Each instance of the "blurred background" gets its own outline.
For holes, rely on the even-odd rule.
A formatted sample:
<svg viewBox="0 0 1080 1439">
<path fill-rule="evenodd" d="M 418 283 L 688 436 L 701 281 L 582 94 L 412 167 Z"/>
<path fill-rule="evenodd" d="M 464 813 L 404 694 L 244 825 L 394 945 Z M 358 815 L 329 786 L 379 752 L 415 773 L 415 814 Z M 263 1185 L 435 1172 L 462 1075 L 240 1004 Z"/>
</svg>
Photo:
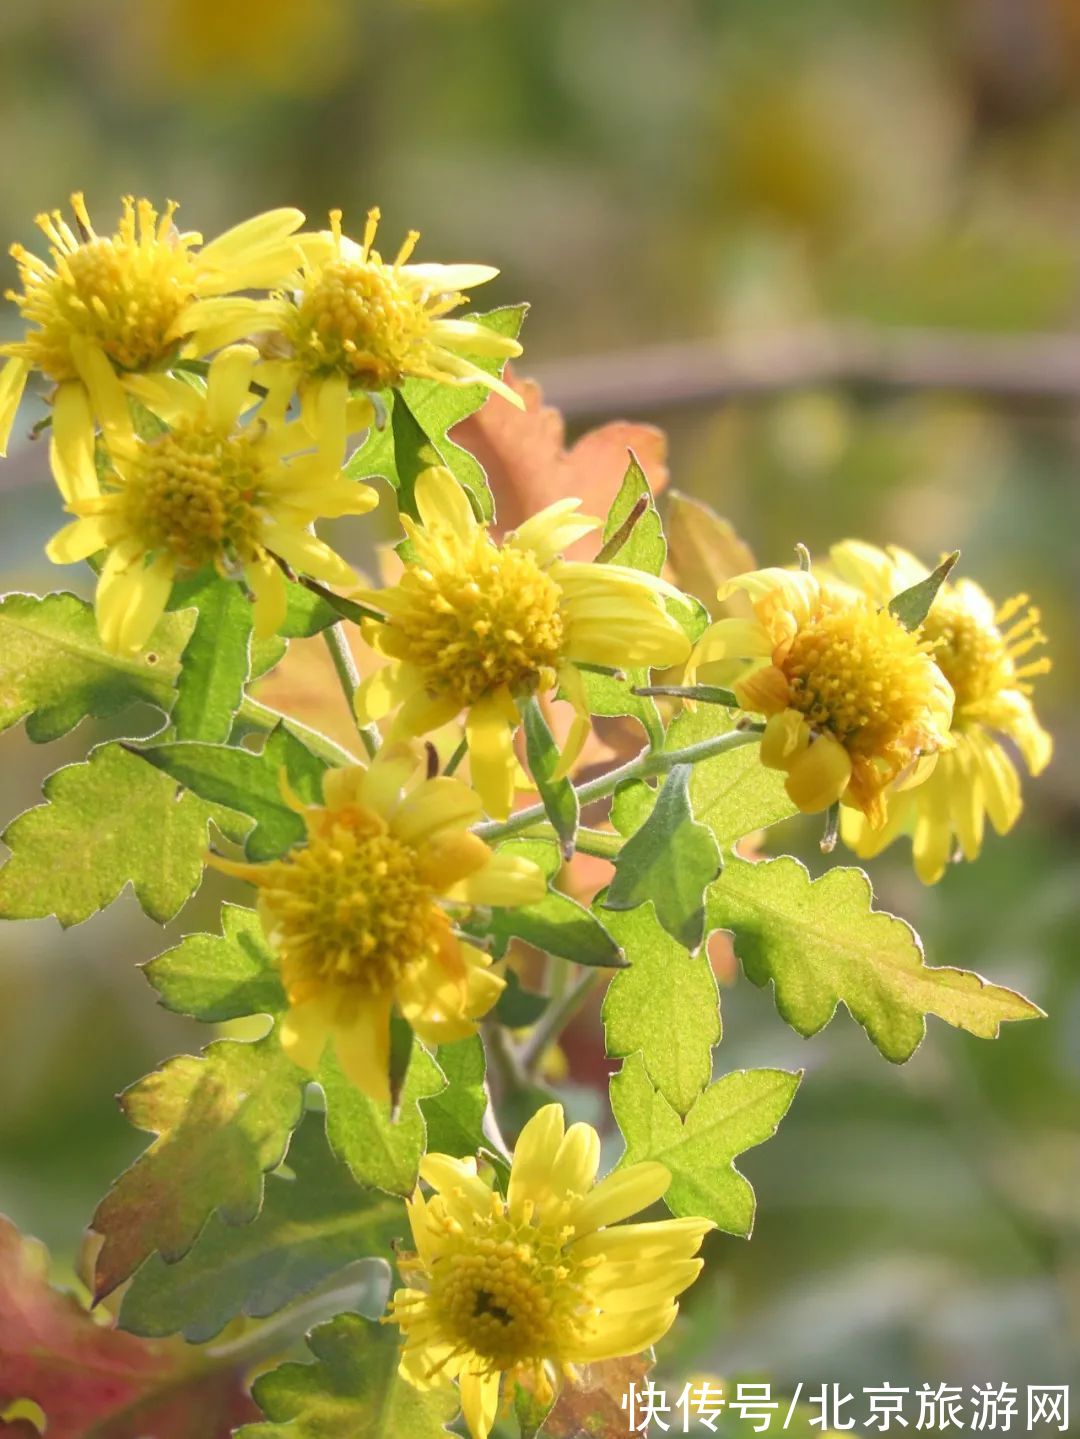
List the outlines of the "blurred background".
<svg viewBox="0 0 1080 1439">
<path fill-rule="evenodd" d="M 667 431 L 671 483 L 729 516 L 763 563 L 787 563 L 796 539 L 817 550 L 848 534 L 907 545 L 930 559 L 950 548 L 997 599 L 1027 589 L 1042 607 L 1055 665 L 1036 696 L 1058 751 L 1014 835 L 925 891 L 899 849 L 871 867 L 880 901 L 917 925 L 932 963 L 962 965 L 1023 990 L 1050 1013 L 987 1044 L 932 1021 L 926 1044 L 903 1070 L 883 1062 L 846 1014 L 810 1043 L 784 1029 L 768 995 L 740 980 L 725 992 L 721 1070 L 762 1063 L 807 1068 L 803 1089 L 777 1138 L 742 1163 L 759 1194 L 754 1240 L 713 1239 L 711 1278 L 694 1292 L 665 1362 L 670 1374 L 760 1372 L 777 1383 L 1067 1382 L 1080 1345 L 1080 978 L 1076 833 L 1080 822 L 1076 625 L 1080 499 L 1080 251 L 1080 4 L 1075 0 L 484 0 L 96 0 L 0 6 L 0 130 L 8 158 L 0 188 L 0 236 L 34 245 L 33 215 L 81 187 L 102 230 L 125 192 L 181 200 L 181 222 L 210 236 L 256 210 L 295 203 L 316 223 L 336 204 L 356 231 L 368 206 L 381 204 L 387 251 L 411 225 L 423 230 L 419 259 L 492 261 L 503 269 L 481 306 L 530 299 L 521 373 L 539 377 L 575 436 L 626 409 Z M 214 927 L 221 890 L 214 878 L 163 936 L 126 895 L 93 921 L 63 934 L 52 920 L 0 930 L 0 1208 L 69 1262 L 97 1198 L 140 1146 L 111 1097 L 170 1053 L 197 1047 L 206 1033 L 160 1010 L 134 965 L 194 928 Z M 27 442 L 32 401 L 0 480 L 0 585 L 37 590 L 84 582 L 46 566 L 41 545 L 59 522 L 43 446 Z M 86 726 L 54 746 L 32 747 L 18 731 L 0 739 L 0 796 L 4 818 L 38 801 L 43 776 L 86 753 Z M 820 866 L 811 835 L 773 833 Z"/>
</svg>

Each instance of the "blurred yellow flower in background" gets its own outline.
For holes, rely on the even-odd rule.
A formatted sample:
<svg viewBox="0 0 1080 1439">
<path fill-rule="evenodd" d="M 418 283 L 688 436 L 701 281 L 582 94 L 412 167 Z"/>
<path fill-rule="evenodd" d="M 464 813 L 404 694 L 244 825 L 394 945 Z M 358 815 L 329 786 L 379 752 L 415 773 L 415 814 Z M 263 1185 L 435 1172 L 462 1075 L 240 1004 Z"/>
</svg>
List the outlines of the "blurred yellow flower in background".
<svg viewBox="0 0 1080 1439">
<path fill-rule="evenodd" d="M 1042 773 L 1052 756 L 1052 739 L 1037 719 L 1031 699 L 1031 679 L 1050 670 L 1050 658 L 1025 659 L 1046 640 L 1039 626 L 1040 614 L 1025 595 L 1017 595 L 998 608 L 977 583 L 967 578 L 942 585 L 921 631 L 955 695 L 950 748 L 940 756 L 930 775 L 913 787 L 901 783 L 886 795 L 888 818 L 883 828 L 869 829 L 856 814 L 844 815 L 841 832 L 845 841 L 862 858 L 872 858 L 902 834 L 911 834 L 916 871 L 925 884 L 938 882 L 957 847 L 967 860 L 975 859 L 981 850 L 987 814 L 998 833 L 1005 833 L 1016 823 L 1022 808 L 1020 777 L 1001 736 L 1013 743 L 1033 776 Z M 829 551 L 836 572 L 880 604 L 924 577 L 927 570 L 914 556 L 894 546 L 885 551 L 858 541 L 845 541 Z"/>
<path fill-rule="evenodd" d="M 74 519 L 46 547 L 54 563 L 73 563 L 105 549 L 109 552 L 98 580 L 95 605 L 102 642 L 113 651 L 136 652 L 145 644 L 167 604 L 175 577 L 213 563 L 224 576 L 240 569 L 255 597 L 255 630 L 260 637 L 276 632 L 285 615 L 286 591 L 280 561 L 331 584 L 353 585 L 357 576 L 348 564 L 308 529 L 315 518 L 367 513 L 378 502 L 375 490 L 342 476 L 345 436 L 335 414 L 326 415 L 319 446 L 314 451 L 306 429 L 284 418 L 289 396 L 278 390 L 259 403 L 250 391 L 258 353 L 248 345 L 224 349 L 211 363 L 205 393 L 180 378 L 160 374 L 131 377 L 130 390 L 169 428 L 148 438 L 135 432 L 125 389 L 103 356 L 89 351 L 82 357 L 94 406 L 102 414 L 109 469 L 100 483 L 92 446 L 81 441 L 55 447 L 54 474 Z"/>
<path fill-rule="evenodd" d="M 740 575 L 720 587 L 719 599 L 743 591 L 753 603 L 754 619 L 720 618 L 697 641 L 689 666 L 691 674 L 720 664 L 724 681 L 731 680 L 733 662 L 738 662 L 732 687 L 744 710 L 767 716 L 760 752 L 764 764 L 787 773 L 786 787 L 791 800 L 804 812 L 821 812 L 837 802 L 861 811 L 874 829 L 885 823 L 884 788 L 918 762 L 946 747 L 953 700 L 951 688 L 933 661 L 929 642 L 909 632 L 889 611 L 838 584 L 823 582 L 811 572 L 766 568 Z"/>
<path fill-rule="evenodd" d="M 501 819 L 510 813 L 516 769 L 512 738 L 519 721 L 516 699 L 561 688 L 577 712 L 562 755 L 559 773 L 570 771 L 590 731 L 589 707 L 578 665 L 667 667 L 685 661 L 691 647 L 679 625 L 666 613 L 661 596 L 671 587 L 654 576 L 618 565 L 564 561 L 560 552 L 603 522 L 577 513 L 576 499 L 563 499 L 527 519 L 500 547 L 476 520 L 464 492 L 448 470 L 436 466 L 418 476 L 415 492 L 420 522 L 401 516 L 413 551 L 396 586 L 361 591 L 361 598 L 387 614 L 387 622 L 364 622 L 363 637 L 389 662 L 360 685 L 356 698 L 358 718 L 371 723 L 398 709 L 391 736 L 423 735 L 465 711 L 471 777 L 490 815 Z"/>
<path fill-rule="evenodd" d="M 191 302 L 247 288 L 269 288 L 282 282 L 299 255 L 293 235 L 303 220 L 302 212 L 288 207 L 256 215 L 203 246 L 201 234 L 177 232 L 172 221 L 177 207 L 171 201 L 160 216 L 149 200 L 126 197 L 116 233 L 101 237 L 94 230 L 81 192 L 71 196 L 75 230 L 58 211 L 38 216 L 36 222 L 50 243 L 51 265 L 19 245 L 12 246 L 23 290 L 5 292 L 31 326 L 20 340 L 0 346 L 0 354 L 10 357 L 0 376 L 0 453 L 4 453 L 26 381 L 34 369 L 59 386 L 52 407 L 53 445 L 87 444 L 92 441 L 93 423 L 87 395 L 87 368 L 101 355 L 121 371 L 138 372 L 157 367 L 176 356 L 198 327 Z"/>
<path fill-rule="evenodd" d="M 703 1267 L 696 1253 L 713 1222 L 695 1217 L 619 1226 L 620 1221 L 656 1202 L 670 1186 L 671 1174 L 663 1165 L 649 1160 L 618 1169 L 597 1184 L 601 1139 L 594 1128 L 581 1122 L 566 1129 L 562 1105 L 552 1104 L 540 1109 L 523 1129 L 516 1146 L 505 1200 L 478 1176 L 476 1162 L 431 1152 L 420 1162 L 420 1177 L 437 1192 L 426 1200 L 418 1188 L 407 1205 L 416 1253 L 398 1257 L 407 1286 L 395 1292 L 390 1318 L 404 1330 L 406 1344 L 400 1368 L 403 1377 L 422 1390 L 458 1382 L 466 1422 L 473 1439 L 487 1439 L 497 1415 L 502 1377 L 525 1382 L 543 1402 L 551 1399 L 563 1376 L 574 1382 L 575 1366 L 638 1353 L 658 1341 L 670 1328 L 679 1309 L 675 1298 L 693 1283 Z"/>
<path fill-rule="evenodd" d="M 281 1028 L 282 1045 L 298 1065 L 314 1072 L 330 1039 L 347 1078 L 377 1103 L 389 1100 L 390 1017 L 395 1007 L 422 1039 L 435 1045 L 466 1037 L 499 997 L 505 982 L 490 970 L 491 957 L 458 936 L 442 903 L 510 906 L 535 902 L 547 891 L 543 873 L 529 859 L 493 853 L 469 828 L 481 815 L 480 799 L 460 780 L 445 776 L 417 781 L 418 758 L 409 746 L 385 746 L 370 764 L 329 770 L 323 780 L 324 805 L 307 805 L 285 795 L 305 820 L 307 841 L 278 860 L 258 865 L 213 858 L 214 866 L 259 887 L 258 910 L 269 941 L 278 954 L 290 1008 Z"/>
</svg>

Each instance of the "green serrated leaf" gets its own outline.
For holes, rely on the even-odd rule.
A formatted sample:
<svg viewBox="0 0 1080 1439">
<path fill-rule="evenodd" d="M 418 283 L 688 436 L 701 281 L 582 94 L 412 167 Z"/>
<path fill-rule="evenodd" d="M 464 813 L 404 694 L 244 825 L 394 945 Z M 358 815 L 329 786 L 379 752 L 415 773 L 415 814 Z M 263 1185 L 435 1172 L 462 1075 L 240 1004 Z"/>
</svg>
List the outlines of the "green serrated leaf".
<svg viewBox="0 0 1080 1439">
<path fill-rule="evenodd" d="M 246 1426 L 236 1431 L 235 1439 L 362 1439 L 441 1439 L 458 1407 L 454 1390 L 449 1387 L 420 1391 L 398 1375 L 399 1341 L 396 1330 L 347 1313 L 313 1330 L 307 1341 L 316 1363 L 287 1363 L 257 1378 L 252 1394 L 269 1421 Z"/>
<path fill-rule="evenodd" d="M 734 1166 L 735 1156 L 770 1139 L 790 1106 L 802 1075 L 777 1069 L 740 1070 L 714 1081 L 696 1100 L 683 1119 L 653 1087 L 641 1053 L 628 1058 L 609 1085 L 612 1109 L 627 1146 L 622 1166 L 649 1159 L 662 1163 L 673 1175 L 664 1201 L 674 1215 L 707 1217 L 728 1233 L 748 1238 L 753 1228 L 755 1198 L 751 1185 Z"/>
<path fill-rule="evenodd" d="M 546 813 L 560 841 L 563 855 L 567 858 L 572 854 L 580 815 L 580 808 L 575 788 L 568 778 L 554 779 L 554 773 L 561 757 L 538 701 L 534 695 L 525 702 L 523 709 L 526 746 L 530 772 L 535 783 Z"/>
<path fill-rule="evenodd" d="M 805 866 L 790 856 L 755 864 L 733 858 L 709 893 L 709 925 L 733 931 L 736 951 L 749 978 L 760 987 L 772 981 L 780 1014 L 798 1033 L 811 1037 L 827 1025 L 842 1002 L 886 1058 L 900 1064 L 912 1056 L 924 1037 L 927 1013 L 982 1038 L 997 1037 L 1001 1022 L 1041 1017 L 1039 1008 L 1013 991 L 990 983 L 970 971 L 927 967 L 917 934 L 905 921 L 872 907 L 873 894 L 869 879 L 861 869 L 839 866 L 813 882 Z"/>
<path fill-rule="evenodd" d="M 957 550 L 948 555 L 939 566 L 922 580 L 895 596 L 889 601 L 888 609 L 908 631 L 917 630 L 923 623 L 929 613 L 938 592 L 959 559 L 961 551 Z"/>
<path fill-rule="evenodd" d="M 606 520 L 603 532 L 603 541 L 606 545 L 615 539 L 642 499 L 646 500 L 646 507 L 620 546 L 607 556 L 607 562 L 615 563 L 656 575 L 661 574 L 667 552 L 662 525 L 647 478 L 636 457 L 631 452 L 627 469 Z"/>
<path fill-rule="evenodd" d="M 419 520 L 415 496 L 416 478 L 426 469 L 442 464 L 442 456 L 410 411 L 406 397 L 402 394 L 396 394 L 391 415 L 391 427 L 394 445 L 394 467 L 396 476 L 399 510 Z"/>
<path fill-rule="evenodd" d="M 642 826 L 652 812 L 657 800 L 657 791 L 654 786 L 641 779 L 631 779 L 619 783 L 614 793 L 610 813 L 611 823 L 621 836 L 628 838 Z"/>
<path fill-rule="evenodd" d="M 206 1022 L 218 1022 L 258 1013 L 281 1014 L 287 1005 L 276 958 L 266 940 L 261 922 L 254 910 L 227 903 L 222 906 L 222 935 L 194 933 L 143 966 L 145 975 L 157 991 L 165 1008 Z"/>
<path fill-rule="evenodd" d="M 470 497 L 479 518 L 485 522 L 493 519 L 494 509 L 483 468 L 475 457 L 449 439 L 448 430 L 481 407 L 490 392 L 485 385 L 453 385 L 438 381 L 410 379 L 400 389 L 385 396 L 391 415 L 390 424 L 372 434 L 350 459 L 345 472 L 356 479 L 381 474 L 399 491 L 405 488 L 396 464 L 396 439 L 393 423 L 398 401 L 403 400 L 412 419 L 433 446 L 439 462 L 449 468 Z M 468 315 L 469 319 L 499 334 L 516 339 L 528 309 L 527 305 L 500 308 L 485 314 Z M 501 359 L 476 357 L 475 363 L 490 374 L 500 374 L 503 366 Z"/>
<path fill-rule="evenodd" d="M 168 714 L 174 702 L 180 657 L 191 629 L 191 616 L 164 616 L 145 651 L 137 656 L 113 655 L 101 646 L 92 606 L 66 591 L 40 597 L 15 592 L 0 599 L 0 732 L 25 718 L 27 736 L 37 744 L 55 740 L 75 727 L 84 717 L 107 718 L 136 702 L 148 702 Z"/>
<path fill-rule="evenodd" d="M 434 1057 L 447 1082 L 446 1087 L 432 1097 L 422 1100 L 420 1106 L 427 1128 L 427 1150 L 461 1157 L 473 1156 L 488 1142 L 483 1132 L 483 1122 L 487 1108 L 485 1085 L 486 1066 L 483 1045 L 478 1034 L 459 1041 L 440 1045 Z"/>
<path fill-rule="evenodd" d="M 514 971 L 508 968 L 505 973 L 506 985 L 493 1012 L 500 1023 L 511 1029 L 527 1028 L 535 1024 L 550 1002 L 549 997 L 524 989 Z"/>
<path fill-rule="evenodd" d="M 744 837 L 788 818 L 797 812 L 784 787 L 784 774 L 762 765 L 757 745 L 746 745 L 695 764 L 690 782 L 690 800 L 695 817 L 711 828 L 722 850 L 726 851 Z M 724 733 L 732 728 L 731 718 L 723 710 L 710 706 L 702 706 L 693 711 L 684 711 L 676 717 L 668 729 L 665 748 L 675 750 Z"/>
<path fill-rule="evenodd" d="M 200 1057 L 185 1055 L 174 1058 L 124 1092 L 120 1105 L 133 1126 L 158 1136 L 133 1165 L 120 1176 L 97 1209 L 91 1225 L 103 1238 L 95 1269 L 95 1294 L 98 1300 L 124 1281 L 155 1250 L 172 1263 L 187 1254 L 211 1214 L 218 1210 L 227 1224 L 246 1224 L 256 1217 L 261 1207 L 265 1172 L 281 1164 L 290 1136 L 301 1116 L 306 1076 L 284 1055 L 275 1033 L 253 1044 L 227 1040 L 213 1042 Z"/>
<path fill-rule="evenodd" d="M 255 820 L 244 847 L 249 858 L 258 861 L 276 858 L 305 838 L 303 819 L 286 803 L 282 790 L 282 778 L 299 798 L 310 803 L 322 803 L 321 780 L 328 764 L 309 750 L 284 723 L 276 725 L 259 753 L 242 748 L 191 741 L 167 743 L 136 751 L 139 757 L 171 777 L 201 799 L 224 805 Z"/>
<path fill-rule="evenodd" d="M 570 897 L 550 889 L 548 894 L 536 904 L 491 910 L 482 930 L 493 938 L 496 955 L 503 954 L 511 939 L 517 937 L 551 954 L 567 958 L 583 965 L 619 968 L 624 962 L 619 946 L 599 918 Z M 498 846 L 498 850 L 527 858 L 538 864 L 551 879 L 558 871 L 560 860 L 555 845 L 546 840 L 512 839 Z"/>
<path fill-rule="evenodd" d="M 624 676 L 620 677 L 584 670 L 580 671 L 590 715 L 602 717 L 629 717 L 639 721 L 652 748 L 661 748 L 664 741 L 664 726 L 658 709 L 653 699 L 635 694 L 633 689 L 647 684 L 650 672 L 644 669 L 627 671 Z"/>
<path fill-rule="evenodd" d="M 408 1238 L 408 1223 L 401 1200 L 362 1190 L 329 1150 L 320 1118 L 311 1114 L 295 1132 L 287 1154 L 288 1173 L 279 1171 L 267 1176 L 262 1210 L 250 1224 L 232 1227 L 213 1215 L 187 1255 L 171 1265 L 155 1254 L 138 1271 L 125 1294 L 119 1320 L 121 1328 L 151 1338 L 180 1332 L 191 1343 L 207 1342 L 239 1314 L 258 1319 L 272 1314 L 361 1258 L 391 1259 L 393 1241 Z"/>
<path fill-rule="evenodd" d="M 413 1048 L 401 1095 L 400 1112 L 393 1120 L 389 1106 L 377 1104 L 362 1093 L 344 1076 L 331 1046 L 327 1047 L 318 1076 L 326 1098 L 326 1131 L 334 1153 L 347 1164 L 356 1181 L 362 1185 L 376 1187 L 393 1194 L 409 1195 L 415 1187 L 419 1161 L 426 1148 L 426 1128 L 419 1101 L 430 1099 L 445 1087 L 445 1077 L 429 1053 L 418 1042 Z"/>
<path fill-rule="evenodd" d="M 196 609 L 196 623 L 183 653 L 172 717 L 175 739 L 223 743 L 228 739 L 250 675 L 250 641 L 252 630 L 252 606 L 237 584 L 208 571 L 199 585 L 187 591 L 185 602 Z"/>
<path fill-rule="evenodd" d="M 704 936 L 705 890 L 721 870 L 721 854 L 714 834 L 707 826 L 697 821 L 692 813 L 689 794 L 692 766 L 678 764 L 669 772 L 649 816 L 623 846 L 615 863 L 615 874 L 602 905 L 605 909 L 630 910 L 651 899 L 659 923 L 686 949 L 697 949 Z"/>
<path fill-rule="evenodd" d="M 721 1037 L 718 989 L 705 953 L 692 955 L 659 926 L 650 902 L 634 910 L 610 914 L 605 917 L 631 963 L 610 982 L 602 1008 L 608 1055 L 624 1058 L 640 1050 L 651 1079 L 674 1109 L 685 1115 L 708 1083 L 712 1073 L 712 1049 Z"/>
<path fill-rule="evenodd" d="M 144 912 L 162 924 L 173 917 L 197 888 L 202 876 L 211 818 L 235 838 L 243 837 L 246 820 L 179 790 L 174 782 L 117 744 L 106 744 L 92 751 L 86 762 L 66 767 L 47 777 L 42 790 L 47 802 L 18 816 L 1 836 L 13 853 L 0 872 L 0 918 L 21 919 L 53 915 L 66 927 L 84 920 L 113 901 L 129 882 Z"/>
</svg>

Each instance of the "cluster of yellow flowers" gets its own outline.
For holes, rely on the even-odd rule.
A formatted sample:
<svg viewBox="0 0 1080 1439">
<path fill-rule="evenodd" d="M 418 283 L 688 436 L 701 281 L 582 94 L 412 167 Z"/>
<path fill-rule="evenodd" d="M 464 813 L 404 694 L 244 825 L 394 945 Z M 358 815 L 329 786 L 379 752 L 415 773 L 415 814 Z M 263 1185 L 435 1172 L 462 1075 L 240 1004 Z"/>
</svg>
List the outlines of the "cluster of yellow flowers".
<svg viewBox="0 0 1080 1439">
<path fill-rule="evenodd" d="M 1031 708 L 1030 681 L 1049 661 L 1025 658 L 1042 640 L 1038 614 L 1021 595 L 998 610 L 974 582 L 945 583 L 922 626 L 908 630 L 888 602 L 927 574 L 911 555 L 846 541 L 819 570 L 760 569 L 731 580 L 718 597 L 746 596 L 752 616 L 718 619 L 692 645 L 666 602 L 682 597 L 666 580 L 611 562 L 569 562 L 563 552 L 602 523 L 560 496 L 498 544 L 449 470 L 437 466 L 418 475 L 403 572 L 397 584 L 371 589 L 313 530 L 317 520 L 371 511 L 378 493 L 342 472 L 350 441 L 376 422 L 373 395 L 416 377 L 450 385 L 481 384 L 518 404 L 518 395 L 489 370 L 521 347 L 456 311 L 491 267 L 412 263 L 414 232 L 389 262 L 375 248 L 378 211 L 371 210 L 360 242 L 347 238 L 334 211 L 328 231 L 310 234 L 294 209 L 266 212 L 211 241 L 175 229 L 174 208 L 126 199 L 116 232 L 99 236 L 79 195 L 72 197 L 74 228 L 57 212 L 40 218 L 51 262 L 14 247 L 22 291 L 8 293 L 28 324 L 0 375 L 0 448 L 5 447 L 28 376 L 37 371 L 50 386 L 51 467 L 71 519 L 47 547 L 61 564 L 101 555 L 95 604 L 102 644 L 120 655 L 141 651 L 168 605 L 175 579 L 209 566 L 247 586 L 259 636 L 281 628 L 292 575 L 335 586 L 380 616 L 363 622 L 362 637 L 382 660 L 355 694 L 358 720 L 383 725 L 385 742 L 370 764 L 328 771 L 321 805 L 290 799 L 305 821 L 307 841 L 268 864 L 213 862 L 253 884 L 290 1004 L 280 1039 L 297 1064 L 316 1072 L 330 1043 L 346 1075 L 375 1102 L 388 1101 L 392 1012 L 434 1045 L 471 1034 L 504 988 L 487 954 L 454 928 L 454 906 L 520 905 L 541 899 L 547 883 L 534 863 L 493 852 L 473 830 L 480 817 L 507 818 L 520 772 L 513 745 L 522 698 L 560 693 L 575 710 L 555 778 L 570 773 L 590 732 L 587 667 L 685 669 L 685 681 L 728 685 L 747 714 L 761 717 L 761 762 L 784 772 L 791 801 L 811 814 L 842 806 L 841 835 L 866 857 L 909 832 L 920 877 L 934 883 L 955 851 L 978 855 L 986 816 L 1003 832 L 1020 813 L 1020 779 L 1002 739 L 1013 742 L 1034 774 L 1049 762 L 1051 743 Z M 402 1373 L 421 1388 L 458 1379 L 470 1430 L 483 1439 L 493 1425 L 503 1373 L 523 1379 L 542 1397 L 575 1364 L 635 1352 L 660 1338 L 675 1317 L 674 1297 L 694 1280 L 705 1220 L 608 1227 L 661 1196 L 671 1177 L 657 1164 L 630 1166 L 595 1186 L 599 1139 L 549 1107 L 522 1132 L 505 1201 L 470 1163 L 431 1154 L 420 1172 L 437 1194 L 410 1204 L 415 1247 L 392 1312 L 408 1338 Z M 463 715 L 471 781 L 422 775 L 412 741 Z"/>
</svg>

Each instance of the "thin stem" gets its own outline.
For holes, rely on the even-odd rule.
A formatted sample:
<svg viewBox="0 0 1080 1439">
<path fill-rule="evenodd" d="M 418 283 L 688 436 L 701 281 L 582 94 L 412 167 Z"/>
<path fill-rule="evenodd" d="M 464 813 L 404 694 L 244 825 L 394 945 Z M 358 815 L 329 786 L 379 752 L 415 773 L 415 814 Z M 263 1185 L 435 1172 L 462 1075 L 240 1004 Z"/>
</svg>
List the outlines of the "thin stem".
<svg viewBox="0 0 1080 1439">
<path fill-rule="evenodd" d="M 452 776 L 460 764 L 467 752 L 468 746 L 467 738 L 463 736 L 461 740 L 448 761 L 443 771 L 444 776 Z"/>
<path fill-rule="evenodd" d="M 335 766 L 355 763 L 355 756 L 327 736 L 289 716 L 249 697 L 245 697 L 236 717 L 251 729 L 260 732 L 269 732 L 283 722 L 309 749 Z"/>
<path fill-rule="evenodd" d="M 323 638 L 329 652 L 344 695 L 349 707 L 350 714 L 355 715 L 354 703 L 356 692 L 361 682 L 360 675 L 343 630 L 342 622 L 338 622 L 322 631 Z M 357 723 L 358 733 L 369 757 L 374 757 L 379 747 L 380 739 L 375 725 L 364 726 Z"/>
<path fill-rule="evenodd" d="M 492 1018 L 481 1023 L 481 1030 L 490 1079 L 492 1108 L 526 1089 L 527 1080 L 507 1031 L 500 1023 Z"/>
<path fill-rule="evenodd" d="M 680 749 L 668 751 L 644 751 L 631 761 L 575 788 L 581 806 L 611 794 L 620 783 L 627 779 L 651 777 L 668 771 L 677 765 L 698 763 L 745 744 L 760 741 L 760 729 L 739 728 Z M 545 819 L 544 804 L 535 804 L 517 812 L 505 821 L 488 821 L 475 826 L 475 834 L 489 842 L 517 834 Z"/>
<path fill-rule="evenodd" d="M 569 988 L 542 1013 L 521 1051 L 521 1064 L 526 1074 L 531 1075 L 535 1073 L 548 1049 L 558 1038 L 604 977 L 604 971 L 597 968 L 587 968 L 575 985 Z"/>
</svg>

